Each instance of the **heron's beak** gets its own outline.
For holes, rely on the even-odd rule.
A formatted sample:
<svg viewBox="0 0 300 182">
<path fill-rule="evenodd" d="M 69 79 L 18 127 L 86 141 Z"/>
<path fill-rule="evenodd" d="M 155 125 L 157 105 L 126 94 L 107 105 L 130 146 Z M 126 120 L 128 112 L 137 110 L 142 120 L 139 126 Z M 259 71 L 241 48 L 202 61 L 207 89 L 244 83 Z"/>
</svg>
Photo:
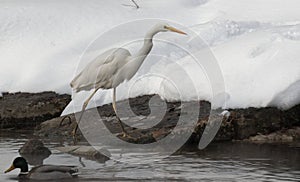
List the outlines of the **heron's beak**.
<svg viewBox="0 0 300 182">
<path fill-rule="evenodd" d="M 177 33 L 186 35 L 186 33 L 177 29 L 173 27 L 168 26 L 165 28 L 169 30 Z"/>
<path fill-rule="evenodd" d="M 7 173 L 15 169 L 15 166 L 12 164 L 10 168 L 9 168 L 3 173 Z"/>
</svg>

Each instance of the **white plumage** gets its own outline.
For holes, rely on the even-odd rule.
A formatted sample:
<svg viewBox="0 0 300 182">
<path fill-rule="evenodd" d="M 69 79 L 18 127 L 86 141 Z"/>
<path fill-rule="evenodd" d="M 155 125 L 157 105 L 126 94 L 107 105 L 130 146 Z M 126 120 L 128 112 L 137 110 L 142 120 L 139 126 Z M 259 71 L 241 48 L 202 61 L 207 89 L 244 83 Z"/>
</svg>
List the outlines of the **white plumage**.
<svg viewBox="0 0 300 182">
<path fill-rule="evenodd" d="M 91 62 L 72 80 L 70 84 L 72 88 L 73 88 L 75 92 L 79 92 L 84 90 L 87 91 L 97 88 L 109 89 L 112 88 L 112 84 L 115 77 L 122 67 L 129 62 L 129 59 L 131 55 L 129 51 L 125 49 L 121 48 L 114 48 L 109 50 L 98 56 Z"/>
<path fill-rule="evenodd" d="M 147 56 L 150 52 L 153 46 L 152 40 L 154 35 L 160 32 L 173 31 L 182 34 L 186 34 L 179 30 L 169 26 L 168 24 L 159 23 L 152 28 L 146 35 L 144 39 L 144 43 L 142 47 L 136 55 L 131 55 L 129 51 L 123 48 L 116 48 L 108 50 L 98 56 L 91 62 L 72 80 L 70 84 L 75 92 L 88 91 L 94 89 L 94 91 L 87 99 L 83 104 L 81 114 L 79 118 L 78 124 L 80 121 L 83 115 L 84 111 L 88 104 L 90 100 L 99 89 L 108 89 L 113 88 L 113 108 L 116 114 L 117 115 L 116 104 L 115 106 L 116 98 L 116 87 L 124 81 L 129 80 L 133 77 L 140 67 Z M 119 122 L 122 129 L 124 135 L 126 135 L 124 128 L 121 121 L 118 116 L 117 117 Z M 78 126 L 77 125 L 73 131 L 73 136 L 75 136 Z"/>
</svg>

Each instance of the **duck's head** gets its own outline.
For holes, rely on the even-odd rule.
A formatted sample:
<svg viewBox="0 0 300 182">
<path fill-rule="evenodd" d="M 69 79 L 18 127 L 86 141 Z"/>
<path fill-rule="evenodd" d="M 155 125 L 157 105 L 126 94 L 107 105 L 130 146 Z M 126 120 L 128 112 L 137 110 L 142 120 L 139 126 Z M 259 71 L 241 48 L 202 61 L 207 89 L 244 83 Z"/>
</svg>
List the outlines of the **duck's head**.
<svg viewBox="0 0 300 182">
<path fill-rule="evenodd" d="M 21 170 L 21 172 L 28 172 L 28 164 L 26 160 L 22 157 L 19 157 L 15 158 L 12 164 L 5 172 L 6 173 L 7 173 L 17 168 L 20 168 Z"/>
</svg>

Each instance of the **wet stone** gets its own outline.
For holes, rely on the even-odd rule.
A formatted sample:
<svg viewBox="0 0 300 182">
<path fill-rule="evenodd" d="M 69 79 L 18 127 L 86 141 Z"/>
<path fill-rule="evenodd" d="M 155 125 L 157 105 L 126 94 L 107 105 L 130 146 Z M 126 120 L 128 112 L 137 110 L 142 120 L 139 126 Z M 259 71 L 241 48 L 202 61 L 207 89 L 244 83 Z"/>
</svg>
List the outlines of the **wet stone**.
<svg viewBox="0 0 300 182">
<path fill-rule="evenodd" d="M 6 129 L 10 128 L 19 129 L 32 128 L 36 126 L 44 121 L 60 116 L 60 115 L 64 109 L 71 100 L 71 96 L 66 94 L 59 95 L 54 92 L 29 93 L 24 93 L 19 92 L 15 93 L 4 93 L 0 100 L 0 129 Z"/>
<path fill-rule="evenodd" d="M 193 129 L 192 134 L 186 143 L 192 145 L 197 145 L 207 124 L 211 111 L 211 107 L 210 103 L 206 101 L 180 102 L 166 102 L 162 100 L 156 95 L 144 95 L 124 101 L 119 101 L 116 106 L 121 108 L 129 105 L 133 113 L 133 116 L 124 114 L 119 115 L 125 123 L 129 123 L 133 128 L 123 122 L 125 129 L 130 136 L 122 138 L 121 132 L 121 128 L 110 103 L 96 108 L 101 118 L 101 121 L 94 121 L 87 122 L 88 125 L 80 126 L 86 129 L 93 128 L 94 122 L 103 122 L 106 128 L 112 133 L 124 140 L 133 143 L 151 143 L 162 139 L 171 133 L 175 128 L 180 118 L 184 118 L 189 123 L 196 123 Z M 230 116 L 222 121 L 221 126 L 216 135 L 214 141 L 244 140 L 259 134 L 266 135 L 280 130 L 283 128 L 290 128 L 300 125 L 299 105 L 285 111 L 272 107 L 260 108 L 230 109 Z M 65 117 L 59 117 L 48 120 L 36 127 L 35 134 L 45 137 L 51 138 L 56 137 L 65 140 L 72 140 L 71 133 L 76 124 L 76 120 L 73 113 L 62 122 Z M 80 140 L 85 140 L 79 129 L 76 137 Z M 198 118 L 193 118 L 192 114 L 197 111 L 199 113 Z M 190 132 L 191 127 L 186 127 L 186 132 Z M 158 114 L 162 114 L 160 119 L 157 122 Z M 87 110 L 86 115 L 92 111 Z M 179 133 L 184 134 L 184 129 Z M 195 110 L 195 107 L 199 109 L 199 111 Z M 149 128 L 142 126 L 152 126 Z M 150 123 L 154 123 L 153 127 Z"/>
</svg>

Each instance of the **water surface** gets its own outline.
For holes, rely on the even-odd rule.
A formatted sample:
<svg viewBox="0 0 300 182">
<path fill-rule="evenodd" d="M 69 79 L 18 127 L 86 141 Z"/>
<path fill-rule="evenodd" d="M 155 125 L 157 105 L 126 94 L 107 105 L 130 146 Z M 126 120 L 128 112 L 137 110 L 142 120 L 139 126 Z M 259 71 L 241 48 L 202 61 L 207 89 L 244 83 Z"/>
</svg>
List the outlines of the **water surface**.
<svg viewBox="0 0 300 182">
<path fill-rule="evenodd" d="M 300 181 L 300 143 L 280 144 L 254 144 L 234 142 L 213 143 L 203 150 L 192 149 L 188 151 L 183 151 L 157 162 L 139 165 L 130 163 L 130 156 L 129 163 L 124 163 L 112 160 L 109 160 L 103 163 L 62 153 L 54 149 L 56 146 L 67 145 L 64 142 L 47 140 L 43 142 L 52 151 L 52 155 L 44 160 L 44 164 L 52 164 L 75 165 L 80 167 L 80 177 L 74 181 Z M 0 166 L 0 170 L 3 171 L 8 168 L 15 157 L 19 155 L 18 150 L 28 139 L 33 137 L 29 132 L 15 133 L 11 132 L 9 133 L 1 131 L 0 138 L 0 155 L 1 159 Z M 15 170 L 7 174 L 0 173 L 0 181 L 18 181 L 16 177 L 19 171 Z M 136 151 L 132 153 L 131 159 L 144 156 Z"/>
</svg>

